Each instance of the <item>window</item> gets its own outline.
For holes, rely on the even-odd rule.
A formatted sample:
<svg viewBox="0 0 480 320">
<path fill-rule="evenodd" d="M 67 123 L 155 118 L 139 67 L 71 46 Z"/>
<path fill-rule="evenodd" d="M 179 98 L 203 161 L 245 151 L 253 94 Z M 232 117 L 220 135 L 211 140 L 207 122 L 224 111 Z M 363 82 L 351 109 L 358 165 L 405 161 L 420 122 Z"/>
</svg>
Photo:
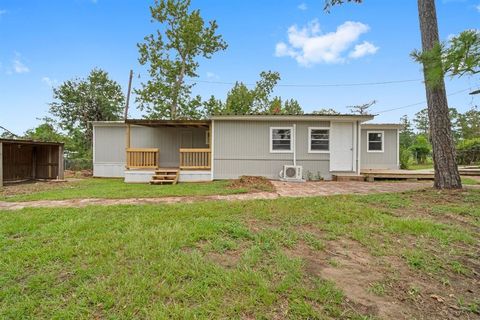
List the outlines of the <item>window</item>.
<svg viewBox="0 0 480 320">
<path fill-rule="evenodd" d="M 367 131 L 367 134 L 368 152 L 383 152 L 384 136 L 384 132 L 382 131 Z"/>
<path fill-rule="evenodd" d="M 270 153 L 288 153 L 292 152 L 292 139 L 293 129 L 290 127 L 270 127 Z"/>
<path fill-rule="evenodd" d="M 329 137 L 330 129 L 328 128 L 318 128 L 310 127 L 309 130 L 309 153 L 328 153 L 329 151 Z"/>
</svg>

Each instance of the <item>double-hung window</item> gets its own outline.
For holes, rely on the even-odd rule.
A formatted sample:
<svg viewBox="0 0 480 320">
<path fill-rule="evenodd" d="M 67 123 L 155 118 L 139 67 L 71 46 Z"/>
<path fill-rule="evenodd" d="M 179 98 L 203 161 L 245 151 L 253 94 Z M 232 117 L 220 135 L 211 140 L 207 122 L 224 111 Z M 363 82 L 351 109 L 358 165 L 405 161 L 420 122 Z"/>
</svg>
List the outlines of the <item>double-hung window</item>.
<svg viewBox="0 0 480 320">
<path fill-rule="evenodd" d="M 293 145 L 292 147 L 293 139 L 293 127 L 270 127 L 270 153 L 289 153 L 293 151 Z"/>
<path fill-rule="evenodd" d="M 329 151 L 330 128 L 309 127 L 309 136 L 308 147 L 309 153 L 328 153 Z"/>
<path fill-rule="evenodd" d="M 367 151 L 370 152 L 383 152 L 384 150 L 384 132 L 382 131 L 367 131 L 367 141 L 368 147 Z"/>
</svg>

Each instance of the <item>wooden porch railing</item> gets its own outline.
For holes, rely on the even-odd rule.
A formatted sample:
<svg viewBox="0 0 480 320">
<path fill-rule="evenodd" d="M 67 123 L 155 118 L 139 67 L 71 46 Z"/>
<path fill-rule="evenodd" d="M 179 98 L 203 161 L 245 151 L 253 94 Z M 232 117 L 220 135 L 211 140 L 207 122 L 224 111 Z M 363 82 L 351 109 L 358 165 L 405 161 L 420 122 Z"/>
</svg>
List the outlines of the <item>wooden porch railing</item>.
<svg viewBox="0 0 480 320">
<path fill-rule="evenodd" d="M 180 169 L 190 170 L 201 169 L 211 169 L 211 149 L 186 148 L 180 148 Z"/>
<path fill-rule="evenodd" d="M 127 148 L 126 153 L 126 160 L 127 166 L 126 164 L 127 169 L 148 169 L 157 168 L 159 163 L 159 148 Z"/>
</svg>

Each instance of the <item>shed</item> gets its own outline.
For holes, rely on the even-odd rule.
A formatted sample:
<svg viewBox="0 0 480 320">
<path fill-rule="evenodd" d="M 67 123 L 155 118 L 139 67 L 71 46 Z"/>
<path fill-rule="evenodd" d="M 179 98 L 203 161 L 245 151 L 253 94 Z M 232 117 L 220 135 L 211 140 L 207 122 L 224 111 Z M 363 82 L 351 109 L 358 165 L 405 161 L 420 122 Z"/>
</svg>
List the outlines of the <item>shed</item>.
<svg viewBox="0 0 480 320">
<path fill-rule="evenodd" d="M 64 180 L 64 147 L 63 143 L 53 142 L 44 142 L 28 140 L 12 139 L 0 139 L 0 187 L 5 183 L 26 181 L 31 180 L 51 180 L 55 179 Z"/>
</svg>

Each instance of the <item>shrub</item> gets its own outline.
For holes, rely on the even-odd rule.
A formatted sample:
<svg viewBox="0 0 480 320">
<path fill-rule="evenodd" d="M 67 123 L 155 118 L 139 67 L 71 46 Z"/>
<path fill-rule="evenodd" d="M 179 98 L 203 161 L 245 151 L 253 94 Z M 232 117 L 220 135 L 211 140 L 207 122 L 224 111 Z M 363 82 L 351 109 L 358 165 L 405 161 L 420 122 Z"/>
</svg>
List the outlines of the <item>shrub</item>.
<svg viewBox="0 0 480 320">
<path fill-rule="evenodd" d="M 469 139 L 461 141 L 457 146 L 457 164 L 471 164 L 480 162 L 480 138 L 472 138 L 474 139 Z"/>
</svg>

